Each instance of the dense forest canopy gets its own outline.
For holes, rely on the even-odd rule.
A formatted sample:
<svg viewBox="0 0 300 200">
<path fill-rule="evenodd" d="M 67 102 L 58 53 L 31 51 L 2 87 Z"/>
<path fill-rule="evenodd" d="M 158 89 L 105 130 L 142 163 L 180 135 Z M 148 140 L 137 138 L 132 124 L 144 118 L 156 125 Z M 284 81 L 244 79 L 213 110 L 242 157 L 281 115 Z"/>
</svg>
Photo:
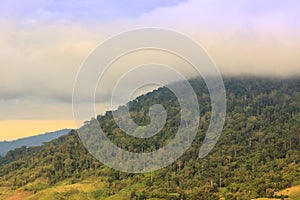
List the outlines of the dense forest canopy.
<svg viewBox="0 0 300 200">
<path fill-rule="evenodd" d="M 49 187 L 53 187 L 62 182 L 68 180 L 70 184 L 79 183 L 92 178 L 106 184 L 91 192 L 88 198 L 101 199 L 126 191 L 124 198 L 139 199 L 218 199 L 222 197 L 226 199 L 248 199 L 262 197 L 275 197 L 278 191 L 300 184 L 300 78 L 280 79 L 246 77 L 244 78 L 224 78 L 227 97 L 227 111 L 226 122 L 222 134 L 212 152 L 203 159 L 198 159 L 198 152 L 210 122 L 210 98 L 205 83 L 200 78 L 189 81 L 197 93 L 201 118 L 198 133 L 190 148 L 174 163 L 167 167 L 151 173 L 141 174 L 124 173 L 108 168 L 88 153 L 74 130 L 68 134 L 38 147 L 22 147 L 9 152 L 0 159 L 0 186 L 16 189 L 23 188 L 33 193 L 41 191 Z M 158 134 L 151 138 L 142 139 L 129 136 L 117 127 L 110 111 L 93 119 L 82 127 L 90 137 L 94 137 L 93 123 L 97 120 L 110 140 L 120 147 L 129 151 L 138 152 L 149 152 L 168 144 L 176 133 L 180 119 L 180 108 L 175 96 L 166 88 L 159 89 L 139 97 L 128 104 L 132 118 L 138 125 L 145 125 L 149 123 L 148 109 L 152 105 L 158 103 L 164 106 L 168 114 L 167 121 L 164 127 Z"/>
</svg>

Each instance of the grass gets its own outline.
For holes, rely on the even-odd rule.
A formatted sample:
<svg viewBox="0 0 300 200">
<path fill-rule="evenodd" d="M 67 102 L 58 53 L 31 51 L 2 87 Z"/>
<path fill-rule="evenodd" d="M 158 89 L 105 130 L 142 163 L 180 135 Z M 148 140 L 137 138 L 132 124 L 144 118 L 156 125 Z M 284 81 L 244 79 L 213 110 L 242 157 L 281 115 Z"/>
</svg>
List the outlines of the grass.
<svg viewBox="0 0 300 200">
<path fill-rule="evenodd" d="M 291 200 L 300 200 L 300 185 L 296 186 L 295 186 L 284 190 L 279 193 L 280 196 L 280 194 L 287 195 L 288 195 Z"/>
<path fill-rule="evenodd" d="M 12 188 L 6 187 L 0 187 L 0 200 L 4 200 L 5 198 L 5 197 L 13 195 L 14 191 L 12 190 L 10 189 Z"/>
<path fill-rule="evenodd" d="M 104 188 L 106 188 L 106 184 L 98 180 L 100 179 L 91 179 L 85 180 L 74 184 L 70 184 L 69 181 L 64 181 L 50 187 L 40 180 L 33 183 L 30 183 L 23 187 L 15 191 L 11 190 L 10 188 L 2 187 L 0 189 L 0 200 L 24 200 L 47 200 L 68 199 L 72 199 L 76 200 L 85 199 L 89 200 L 90 199 L 100 199 L 95 196 L 94 192 Z"/>
<path fill-rule="evenodd" d="M 67 180 L 56 185 L 37 192 L 26 198 L 28 200 L 35 200 L 42 199 L 46 200 L 59 199 L 72 199 L 76 200 L 77 199 L 95 199 L 93 193 L 95 191 L 100 189 L 101 188 L 105 187 L 105 183 L 99 182 L 99 180 L 94 179 L 92 180 L 85 180 L 79 183 L 71 184 L 69 184 Z"/>
<path fill-rule="evenodd" d="M 283 195 L 287 195 L 289 196 L 288 200 L 300 200 L 300 185 L 296 186 L 294 186 L 290 188 L 286 189 L 276 193 L 277 196 Z M 273 200 L 277 199 L 277 200 L 281 198 L 259 198 L 256 200 Z"/>
<path fill-rule="evenodd" d="M 66 199 L 70 199 L 79 200 L 84 199 L 88 200 L 93 199 L 120 200 L 125 199 L 129 199 L 133 191 L 137 194 L 141 194 L 145 188 L 145 184 L 137 183 L 132 185 L 126 186 L 118 191 L 114 191 L 117 193 L 110 196 L 111 189 L 105 181 L 100 182 L 99 178 L 93 178 L 85 180 L 78 183 L 72 184 L 67 180 L 59 183 L 53 186 L 47 186 L 46 183 L 41 180 L 26 185 L 26 186 L 15 191 L 10 188 L 6 187 L 0 187 L 0 200 L 38 200 L 49 200 Z M 289 188 L 276 193 L 277 196 L 284 195 L 288 195 L 290 200 L 300 200 L 300 185 Z M 276 198 L 259 198 L 256 200 L 273 200 Z M 221 192 L 225 190 L 225 188 L 221 188 Z M 174 197 L 178 194 L 174 193 Z M 169 197 L 172 194 L 168 194 Z"/>
</svg>

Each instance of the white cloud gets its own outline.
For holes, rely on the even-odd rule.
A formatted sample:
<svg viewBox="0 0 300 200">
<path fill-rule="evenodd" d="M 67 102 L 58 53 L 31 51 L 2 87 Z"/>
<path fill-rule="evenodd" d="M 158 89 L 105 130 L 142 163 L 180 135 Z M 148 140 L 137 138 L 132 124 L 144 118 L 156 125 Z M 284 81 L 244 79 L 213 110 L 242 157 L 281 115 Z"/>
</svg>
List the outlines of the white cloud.
<svg viewBox="0 0 300 200">
<path fill-rule="evenodd" d="M 65 103 L 70 101 L 73 83 L 78 69 L 81 63 L 91 50 L 99 43 L 113 34 L 126 30 L 139 27 L 152 26 L 173 29 L 188 35 L 204 46 L 213 59 L 218 65 L 224 74 L 236 74 L 245 73 L 259 75 L 291 75 L 300 74 L 300 25 L 298 12 L 300 8 L 298 1 L 235 1 L 231 2 L 223 0 L 202 1 L 192 0 L 175 5 L 170 4 L 148 8 L 138 15 L 133 17 L 122 17 L 97 22 L 97 18 L 90 18 L 86 16 L 81 19 L 70 16 L 66 1 L 65 10 L 43 9 L 48 1 L 32 1 L 26 3 L 26 7 L 16 6 L 14 15 L 12 7 L 16 1 L 7 6 L 7 13 L 2 13 L 0 37 L 0 71 L 1 77 L 0 94 L 1 98 L 0 107 L 3 116 L 13 117 L 12 113 L 17 113 L 18 107 L 12 102 L 16 100 L 34 104 L 38 103 L 45 104 L 45 108 L 49 113 L 54 108 L 48 105 L 66 105 Z M 71 117 L 70 109 L 65 109 L 69 111 L 59 114 Z M 34 9 L 34 13 L 30 15 L 23 12 Z M 38 117 L 28 109 L 25 113 Z M 84 10 L 79 12 L 89 12 L 87 4 Z M 1 12 L 6 7 L 1 1 Z M 72 9 L 79 9 L 75 4 Z"/>
</svg>

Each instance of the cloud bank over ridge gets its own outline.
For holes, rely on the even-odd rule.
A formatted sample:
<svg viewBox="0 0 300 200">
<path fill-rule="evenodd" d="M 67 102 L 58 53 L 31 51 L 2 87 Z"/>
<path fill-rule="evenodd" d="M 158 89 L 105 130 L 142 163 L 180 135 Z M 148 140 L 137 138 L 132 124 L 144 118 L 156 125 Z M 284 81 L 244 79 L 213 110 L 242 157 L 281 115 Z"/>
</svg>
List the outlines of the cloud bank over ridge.
<svg viewBox="0 0 300 200">
<path fill-rule="evenodd" d="M 122 31 L 136 28 L 153 26 L 175 30 L 187 35 L 203 46 L 218 66 L 223 74 L 232 75 L 247 74 L 268 76 L 283 76 L 300 75 L 300 26 L 299 1 L 293 0 L 272 0 L 265 1 L 253 0 L 239 1 L 211 0 L 199 1 L 195 0 L 185 1 L 133 1 L 129 0 L 123 1 L 71 1 L 67 0 L 61 1 L 46 0 L 40 1 L 30 0 L 23 4 L 16 0 L 10 1 L 0 1 L 0 72 L 1 76 L 0 95 L 0 108 L 3 114 L 0 119 L 62 118 L 66 119 L 72 118 L 70 105 L 73 82 L 80 64 L 97 45 L 109 37 Z M 56 108 L 59 115 L 54 116 L 45 114 Z"/>
</svg>

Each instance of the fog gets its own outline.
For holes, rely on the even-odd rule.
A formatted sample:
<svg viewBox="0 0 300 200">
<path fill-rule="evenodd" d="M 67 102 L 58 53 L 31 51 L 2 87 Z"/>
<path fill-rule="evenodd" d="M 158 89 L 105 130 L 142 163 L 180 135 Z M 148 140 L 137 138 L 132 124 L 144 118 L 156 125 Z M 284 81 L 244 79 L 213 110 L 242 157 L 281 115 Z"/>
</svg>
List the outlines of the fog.
<svg viewBox="0 0 300 200">
<path fill-rule="evenodd" d="M 239 76 L 243 74 L 258 76 L 269 76 L 284 77 L 300 75 L 300 16 L 299 12 L 300 6 L 298 1 L 230 1 L 221 0 L 207 1 L 178 1 L 161 4 L 157 1 L 147 3 L 125 11 L 122 6 L 115 2 L 105 4 L 110 11 L 98 13 L 93 7 L 101 5 L 92 1 L 88 1 L 83 8 L 76 4 L 69 7 L 70 1 L 65 1 L 56 7 L 47 0 L 40 3 L 32 0 L 24 7 L 18 6 L 12 11 L 17 2 L 7 3 L 1 2 L 0 29 L 0 72 L 1 76 L 0 93 L 0 107 L 1 111 L 0 120 L 45 119 L 72 119 L 71 105 L 73 84 L 80 66 L 88 56 L 90 52 L 106 39 L 122 31 L 145 27 L 157 27 L 171 29 L 186 35 L 194 40 L 206 50 L 208 54 L 218 67 L 223 75 L 230 75 Z M 181 60 L 167 55 L 156 55 L 156 58 L 162 57 L 165 63 L 189 75 L 188 64 Z M 148 54 L 143 52 L 124 59 L 117 66 L 131 66 L 150 58 L 157 53 Z M 98 103 L 98 112 L 102 113 L 109 102 L 109 94 Z M 119 67 L 114 67 L 111 72 L 112 76 L 122 72 Z M 112 87 L 110 77 L 104 81 L 109 85 L 108 90 Z M 106 96 L 106 91 L 102 90 L 96 93 Z"/>
</svg>

